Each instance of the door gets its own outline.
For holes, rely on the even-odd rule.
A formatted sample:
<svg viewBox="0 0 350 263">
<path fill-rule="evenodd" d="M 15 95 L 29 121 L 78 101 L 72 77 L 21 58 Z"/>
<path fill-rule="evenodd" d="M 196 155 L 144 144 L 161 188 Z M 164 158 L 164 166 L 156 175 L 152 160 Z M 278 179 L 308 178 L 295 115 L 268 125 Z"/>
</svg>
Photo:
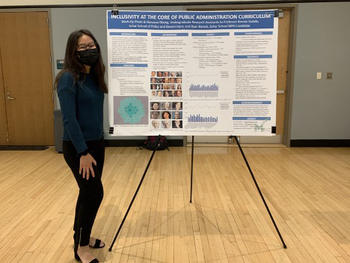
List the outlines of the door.
<svg viewBox="0 0 350 263">
<path fill-rule="evenodd" d="M 54 141 L 53 118 L 53 106 L 52 71 L 49 36 L 48 17 L 47 12 L 12 12 L 10 13 L 0 13 L 0 43 L 2 80 L 0 82 L 0 88 L 2 92 L 0 96 L 1 136 L 0 144 L 11 145 L 53 145 Z M 6 132 L 6 139 L 2 138 Z"/>
</svg>

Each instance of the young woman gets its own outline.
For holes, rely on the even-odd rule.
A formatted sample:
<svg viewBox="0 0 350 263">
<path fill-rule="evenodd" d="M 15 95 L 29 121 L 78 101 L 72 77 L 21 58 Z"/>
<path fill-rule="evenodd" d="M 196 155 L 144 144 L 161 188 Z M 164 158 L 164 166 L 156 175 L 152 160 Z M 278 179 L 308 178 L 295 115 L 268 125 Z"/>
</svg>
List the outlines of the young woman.
<svg viewBox="0 0 350 263">
<path fill-rule="evenodd" d="M 90 248 L 103 248 L 105 245 L 101 240 L 90 237 L 91 231 L 95 218 L 103 197 L 103 188 L 101 179 L 104 161 L 103 116 L 103 111 L 104 93 L 107 93 L 107 87 L 104 80 L 105 69 L 100 52 L 100 47 L 94 36 L 87 30 L 78 30 L 70 34 L 67 43 L 64 64 L 64 69 L 60 72 L 56 78 L 55 84 L 57 90 L 63 117 L 64 130 L 63 143 L 63 152 L 64 158 L 73 173 L 79 188 L 79 193 L 76 205 L 74 225 L 74 256 L 78 261 L 94 263 L 99 261 L 90 254 Z"/>
</svg>

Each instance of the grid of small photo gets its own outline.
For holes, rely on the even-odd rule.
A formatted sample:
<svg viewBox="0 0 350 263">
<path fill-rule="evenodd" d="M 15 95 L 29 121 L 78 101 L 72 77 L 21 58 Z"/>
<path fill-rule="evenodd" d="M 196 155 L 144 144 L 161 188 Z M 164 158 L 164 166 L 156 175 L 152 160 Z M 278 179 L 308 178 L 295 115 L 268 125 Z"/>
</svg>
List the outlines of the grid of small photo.
<svg viewBox="0 0 350 263">
<path fill-rule="evenodd" d="M 182 97 L 182 72 L 178 72 L 172 71 L 174 72 L 162 71 L 152 71 L 151 74 L 150 82 L 150 86 L 151 92 L 153 97 Z"/>
<path fill-rule="evenodd" d="M 150 103 L 150 110 L 151 108 L 150 114 L 151 124 L 153 129 L 183 129 L 183 103 L 179 101 L 162 101 L 160 102 L 154 101 Z"/>
</svg>

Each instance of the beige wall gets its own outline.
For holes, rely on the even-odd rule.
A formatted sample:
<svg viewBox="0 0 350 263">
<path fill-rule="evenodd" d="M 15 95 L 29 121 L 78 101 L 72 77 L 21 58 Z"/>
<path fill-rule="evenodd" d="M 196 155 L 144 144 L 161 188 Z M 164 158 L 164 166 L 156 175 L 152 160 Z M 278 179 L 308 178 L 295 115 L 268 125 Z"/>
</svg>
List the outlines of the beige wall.
<svg viewBox="0 0 350 263">
<path fill-rule="evenodd" d="M 44 6 L 51 5 L 81 5 L 90 4 L 88 5 L 94 4 L 98 5 L 105 4 L 133 4 L 156 3 L 176 3 L 199 2 L 214 2 L 211 0 L 154 0 L 98 0 L 0 0 L 0 6 L 35 6 L 46 5 Z M 231 0 L 215 0 L 218 4 L 226 2 L 236 2 Z M 239 0 L 239 2 L 249 1 L 251 0 Z M 267 2 L 266 0 L 262 0 L 260 1 Z"/>
</svg>

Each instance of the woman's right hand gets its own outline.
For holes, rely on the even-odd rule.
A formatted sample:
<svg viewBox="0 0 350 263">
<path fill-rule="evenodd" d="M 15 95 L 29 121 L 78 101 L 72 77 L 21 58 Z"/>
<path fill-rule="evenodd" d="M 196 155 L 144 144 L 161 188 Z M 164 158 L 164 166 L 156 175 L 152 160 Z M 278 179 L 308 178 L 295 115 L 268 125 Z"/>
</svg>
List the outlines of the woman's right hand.
<svg viewBox="0 0 350 263">
<path fill-rule="evenodd" d="M 92 177 L 95 177 L 94 170 L 92 165 L 94 164 L 96 167 L 97 163 L 93 157 L 88 153 L 89 154 L 83 155 L 80 158 L 80 163 L 79 174 L 81 174 L 84 179 L 85 177 L 87 181 L 88 179 L 89 181 L 90 173 Z"/>
</svg>

